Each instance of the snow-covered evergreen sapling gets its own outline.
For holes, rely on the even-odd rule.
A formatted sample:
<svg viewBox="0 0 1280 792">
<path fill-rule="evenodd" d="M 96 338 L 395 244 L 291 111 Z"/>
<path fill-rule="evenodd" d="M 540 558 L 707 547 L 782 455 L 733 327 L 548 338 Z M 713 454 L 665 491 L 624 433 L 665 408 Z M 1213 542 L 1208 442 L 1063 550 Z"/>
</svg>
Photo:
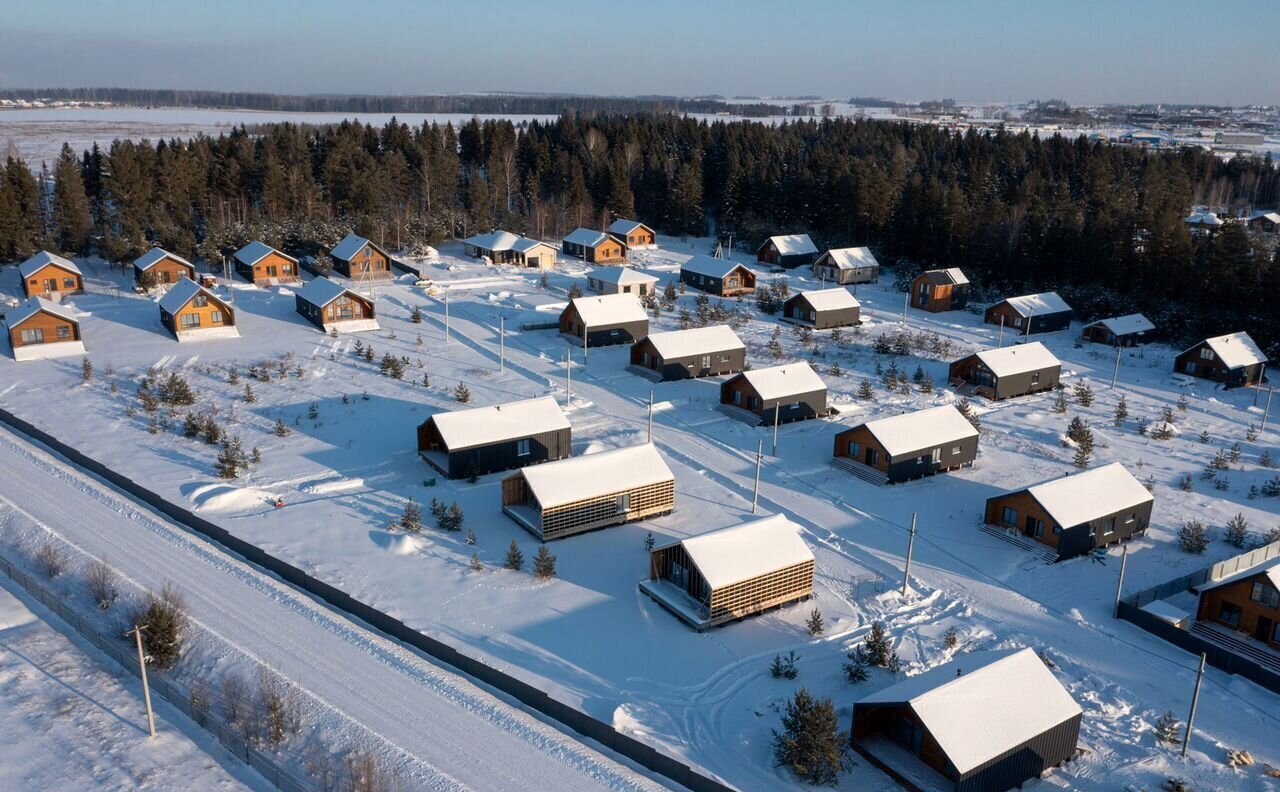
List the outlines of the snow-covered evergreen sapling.
<svg viewBox="0 0 1280 792">
<path fill-rule="evenodd" d="M 504 563 L 505 567 L 509 570 L 516 571 L 523 569 L 524 563 L 524 557 L 515 539 L 512 539 L 511 543 L 505 556 Z"/>
<path fill-rule="evenodd" d="M 1182 725 L 1172 711 L 1166 711 L 1159 719 L 1155 725 L 1154 730 L 1157 740 L 1165 744 L 1177 745 L 1181 742 Z"/>
<path fill-rule="evenodd" d="M 652 551 L 656 543 L 655 538 L 651 531 L 647 533 L 644 542 L 644 546 L 646 551 Z"/>
<path fill-rule="evenodd" d="M 250 384 L 246 383 L 243 394 L 243 399 L 245 403 L 254 403 L 257 401 L 257 397 Z"/>
<path fill-rule="evenodd" d="M 454 396 L 456 401 L 463 404 L 468 404 L 471 400 L 471 394 L 469 389 L 464 382 L 460 382 L 454 391 Z"/>
<path fill-rule="evenodd" d="M 842 668 L 847 680 L 851 683 L 859 683 L 865 681 L 869 678 L 869 674 L 865 660 L 860 652 L 856 650 L 847 653 L 845 662 L 843 663 Z"/>
<path fill-rule="evenodd" d="M 283 420 L 278 418 L 274 426 L 273 432 L 278 437 L 283 437 L 288 435 L 291 431 L 289 427 L 285 424 Z"/>
<path fill-rule="evenodd" d="M 1052 407 L 1052 411 L 1057 414 L 1066 414 L 1068 407 L 1068 402 L 1065 394 L 1065 390 L 1058 388 Z"/>
<path fill-rule="evenodd" d="M 1113 424 L 1115 428 L 1119 429 L 1129 414 L 1125 396 L 1121 394 L 1117 403 L 1113 416 Z"/>
<path fill-rule="evenodd" d="M 541 545 L 535 557 L 534 562 L 534 574 L 538 579 L 545 580 L 556 576 L 556 557 L 550 553 L 545 545 Z"/>
<path fill-rule="evenodd" d="M 415 305 L 411 313 L 410 318 L 411 323 L 418 324 L 423 323 L 423 313 L 420 305 Z"/>
<path fill-rule="evenodd" d="M 859 384 L 857 394 L 859 398 L 866 400 L 870 400 L 874 398 L 874 387 L 869 379 L 863 378 Z"/>
<path fill-rule="evenodd" d="M 824 621 L 820 609 L 814 608 L 811 613 L 806 622 L 806 628 L 811 636 L 818 636 L 822 635 L 825 629 Z"/>
<path fill-rule="evenodd" d="M 794 651 L 790 651 L 784 656 L 779 654 L 775 656 L 771 665 L 771 675 L 775 678 L 795 679 L 798 675 L 798 670 L 796 666 L 799 657 Z"/>
<path fill-rule="evenodd" d="M 465 540 L 465 544 L 470 545 L 475 545 L 477 542 L 477 537 L 472 528 L 468 528 L 467 534 Z"/>
<path fill-rule="evenodd" d="M 1242 548 L 1247 544 L 1249 535 L 1248 526 L 1248 522 L 1242 513 L 1238 513 L 1227 522 L 1224 533 L 1224 540 L 1233 547 Z"/>
<path fill-rule="evenodd" d="M 1190 520 L 1183 523 L 1177 534 L 1177 541 L 1180 548 L 1185 552 L 1196 554 L 1203 554 L 1210 543 L 1210 538 L 1207 530 L 1203 523 L 1197 520 Z"/>
<path fill-rule="evenodd" d="M 480 559 L 478 552 L 473 552 L 469 563 L 472 570 L 478 572 L 484 570 L 484 566 Z"/>
<path fill-rule="evenodd" d="M 86 356 L 82 359 L 81 372 L 82 381 L 87 382 L 93 379 L 93 364 L 89 357 Z"/>
<path fill-rule="evenodd" d="M 423 516 L 421 506 L 412 498 L 408 498 L 405 503 L 402 515 L 399 521 L 399 527 L 406 531 L 414 533 L 421 531 L 423 524 Z"/>
<path fill-rule="evenodd" d="M 839 731 L 839 723 L 834 706 L 830 698 L 818 699 L 802 687 L 787 703 L 782 718 L 782 731 L 773 731 L 773 762 L 775 767 L 786 767 L 799 779 L 812 785 L 835 786 L 844 767 L 844 738 Z"/>
<path fill-rule="evenodd" d="M 958 634 L 956 628 L 953 626 L 949 626 L 944 635 L 944 645 L 949 650 L 954 650 L 958 644 Z"/>
</svg>

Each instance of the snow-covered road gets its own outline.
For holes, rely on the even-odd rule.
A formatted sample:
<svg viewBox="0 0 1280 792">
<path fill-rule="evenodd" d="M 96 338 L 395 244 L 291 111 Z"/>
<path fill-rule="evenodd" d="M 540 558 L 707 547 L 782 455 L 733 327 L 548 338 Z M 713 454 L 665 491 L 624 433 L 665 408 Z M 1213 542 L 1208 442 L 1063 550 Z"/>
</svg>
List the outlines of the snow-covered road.
<svg viewBox="0 0 1280 792">
<path fill-rule="evenodd" d="M 497 790 L 555 789 L 559 790 L 658 789 L 658 784 L 400 646 L 357 627 L 289 587 L 232 558 L 97 481 L 67 469 L 66 465 L 5 429 L 0 430 L 0 511 L 41 524 L 91 556 L 108 559 L 121 575 L 141 586 L 156 589 L 165 579 L 178 583 L 198 626 L 279 671 L 342 716 L 384 738 L 415 760 L 410 781 L 414 788 Z"/>
</svg>

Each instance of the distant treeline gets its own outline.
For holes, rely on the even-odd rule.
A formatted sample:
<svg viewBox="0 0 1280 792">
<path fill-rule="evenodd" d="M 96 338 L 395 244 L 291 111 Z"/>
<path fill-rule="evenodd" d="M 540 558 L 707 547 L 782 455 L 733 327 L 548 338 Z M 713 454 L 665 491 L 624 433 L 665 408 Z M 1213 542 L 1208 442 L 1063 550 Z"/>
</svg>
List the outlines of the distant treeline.
<svg viewBox="0 0 1280 792">
<path fill-rule="evenodd" d="M 728 102 L 719 98 L 685 98 L 665 96 L 622 97 L 529 95 L 440 95 L 406 96 L 322 95 L 313 96 L 193 90 L 106 88 L 0 89 L 0 98 L 31 101 L 44 100 L 105 102 L 124 105 L 158 107 L 197 107 L 285 112 L 370 113 L 437 113 L 489 115 L 508 114 L 557 115 L 566 112 L 593 114 L 682 113 L 726 113 L 755 117 L 784 114 L 781 106 L 754 101 Z"/>
<path fill-rule="evenodd" d="M 114 142 L 107 150 L 63 151 L 43 201 L 38 178 L 21 161 L 9 160 L 0 181 L 0 261 L 20 260 L 42 246 L 125 262 L 154 244 L 213 262 L 254 237 L 303 256 L 324 249 L 352 229 L 394 248 L 408 249 L 499 227 L 554 241 L 576 226 L 600 228 L 617 216 L 639 219 L 670 235 L 733 237 L 735 250 L 752 249 L 768 234 L 809 232 L 821 248 L 869 244 L 882 262 L 908 274 L 929 266 L 959 266 L 990 297 L 1058 288 L 1086 319 L 1143 310 L 1174 340 L 1243 329 L 1280 352 L 1280 267 L 1272 243 L 1230 222 L 1211 240 L 1194 240 L 1183 221 L 1193 205 L 1274 207 L 1280 199 L 1280 174 L 1268 158 L 1236 157 L 1227 162 L 1200 148 L 1157 153 L 1077 138 L 952 131 L 898 122 L 838 119 L 769 125 L 752 122 L 712 122 L 667 114 L 566 116 L 517 128 L 507 120 L 448 125 L 269 125 L 186 141 Z"/>
</svg>

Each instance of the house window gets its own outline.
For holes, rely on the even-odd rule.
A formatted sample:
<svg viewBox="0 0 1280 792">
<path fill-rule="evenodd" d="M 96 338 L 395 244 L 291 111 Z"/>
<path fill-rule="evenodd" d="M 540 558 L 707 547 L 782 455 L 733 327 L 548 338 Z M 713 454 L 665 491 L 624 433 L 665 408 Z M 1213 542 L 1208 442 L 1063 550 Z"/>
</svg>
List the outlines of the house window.
<svg viewBox="0 0 1280 792">
<path fill-rule="evenodd" d="M 1220 607 L 1219 620 L 1230 625 L 1238 627 L 1240 623 L 1241 615 L 1241 608 L 1237 605 L 1227 602 L 1223 602 Z"/>
<path fill-rule="evenodd" d="M 618 496 L 617 503 L 617 511 L 620 513 L 625 513 L 630 511 L 631 496 L 628 492 Z"/>
<path fill-rule="evenodd" d="M 956 446 L 951 449 L 951 455 L 958 455 L 962 453 L 962 446 Z"/>
<path fill-rule="evenodd" d="M 1204 360 L 1214 360 L 1214 354 L 1212 348 L 1206 346 L 1201 348 L 1200 353 L 1200 358 Z"/>
<path fill-rule="evenodd" d="M 223 316 L 220 310 L 213 310 L 210 315 L 210 323 L 215 325 L 223 323 Z"/>
<path fill-rule="evenodd" d="M 76 287 L 76 282 L 74 278 L 68 277 L 63 279 L 63 288 L 69 290 L 74 290 Z"/>
<path fill-rule="evenodd" d="M 1013 323 L 1015 327 L 1022 327 L 1023 321 L 1022 317 L 1015 317 Z"/>
<path fill-rule="evenodd" d="M 200 314 L 182 314 L 179 318 L 181 328 L 186 329 L 200 326 Z"/>
<path fill-rule="evenodd" d="M 848 456 L 855 458 L 860 454 L 860 444 L 851 440 L 848 444 L 847 453 Z"/>
<path fill-rule="evenodd" d="M 730 359 L 729 355 L 725 354 L 719 355 L 719 363 L 729 363 Z"/>
<path fill-rule="evenodd" d="M 1040 380 L 1040 372 L 1033 372 L 1031 375 L 1031 383 L 1034 385 L 1039 384 Z"/>
<path fill-rule="evenodd" d="M 940 463 L 941 457 L 941 448 L 936 448 L 932 450 L 931 459 L 932 463 L 936 464 Z"/>
<path fill-rule="evenodd" d="M 707 355 L 703 355 L 701 359 L 701 367 L 705 369 L 709 369 L 710 367 L 711 356 Z"/>
<path fill-rule="evenodd" d="M 1280 591 L 1260 581 L 1255 581 L 1252 586 L 1251 599 L 1270 609 L 1280 609 Z"/>
<path fill-rule="evenodd" d="M 21 331 L 21 336 L 23 344 L 38 344 L 44 342 L 43 329 L 35 328 L 37 329 L 25 329 Z"/>
<path fill-rule="evenodd" d="M 1035 530 L 1034 532 L 1036 537 L 1039 538 L 1043 537 L 1044 533 L 1044 528 L 1045 526 L 1043 520 L 1035 520 Z"/>
<path fill-rule="evenodd" d="M 208 304 L 208 300 L 206 296 L 202 294 L 197 294 L 192 301 L 192 305 L 197 308 L 205 308 Z"/>
<path fill-rule="evenodd" d="M 1004 507 L 1002 513 L 1001 521 L 1004 526 L 1015 527 L 1017 524 L 1017 511 L 1010 507 Z"/>
<path fill-rule="evenodd" d="M 517 441 L 517 456 L 527 456 L 531 454 L 530 439 L 521 439 Z"/>
<path fill-rule="evenodd" d="M 742 399 L 742 391 L 733 391 L 733 403 L 736 405 L 741 405 Z"/>
<path fill-rule="evenodd" d="M 1125 521 L 1125 525 L 1129 525 L 1133 524 L 1136 520 L 1136 513 L 1131 513 L 1126 516 Z"/>
<path fill-rule="evenodd" d="M 63 325 L 59 325 L 56 329 L 56 337 L 60 340 L 70 339 L 71 335 L 71 330 L 69 326 Z"/>
<path fill-rule="evenodd" d="M 1110 517 L 1105 521 L 1103 528 L 1103 536 L 1114 532 L 1116 524 L 1116 517 Z"/>
<path fill-rule="evenodd" d="M 1053 527 L 1053 534 L 1060 536 L 1062 533 L 1062 527 L 1056 523 Z"/>
</svg>

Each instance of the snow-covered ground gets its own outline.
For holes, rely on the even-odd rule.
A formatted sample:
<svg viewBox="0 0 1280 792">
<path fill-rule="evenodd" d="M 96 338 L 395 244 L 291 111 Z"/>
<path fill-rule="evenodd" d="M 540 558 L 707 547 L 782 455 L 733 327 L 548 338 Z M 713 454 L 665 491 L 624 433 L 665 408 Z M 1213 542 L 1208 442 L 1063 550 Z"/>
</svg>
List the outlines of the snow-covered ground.
<svg viewBox="0 0 1280 792">
<path fill-rule="evenodd" d="M 1181 521 L 1194 517 L 1219 527 L 1239 511 L 1261 532 L 1278 524 L 1276 500 L 1245 498 L 1249 487 L 1275 475 L 1256 464 L 1264 447 L 1280 453 L 1273 430 L 1247 442 L 1245 427 L 1262 419 L 1252 391 L 1226 391 L 1170 373 L 1173 350 L 1156 346 L 1124 353 L 1117 390 L 1109 390 L 1114 351 L 1077 343 L 1077 329 L 1041 338 L 1063 361 L 1066 385 L 1087 379 L 1097 393 L 1095 404 L 1055 414 L 1050 394 L 996 404 L 977 402 L 984 428 L 977 465 L 964 471 L 888 488 L 876 488 L 829 466 L 832 437 L 844 425 L 956 400 L 945 386 L 948 361 L 996 342 L 998 330 L 968 312 L 908 315 L 907 329 L 925 339 L 920 356 L 890 357 L 871 351 L 876 334 L 901 328 L 902 296 L 887 283 L 856 287 L 866 323 L 838 347 L 821 331 L 816 354 L 783 325 L 783 360 L 815 358 L 840 416 L 781 427 L 776 455 L 768 430 L 750 428 L 715 411 L 719 381 L 652 384 L 626 371 L 626 348 L 592 350 L 586 363 L 574 346 L 571 417 L 575 455 L 644 441 L 651 387 L 656 401 L 654 438 L 677 478 L 677 509 L 670 516 L 554 542 L 559 578 L 548 583 L 500 568 L 513 538 L 532 556 L 534 540 L 500 511 L 499 475 L 423 487 L 435 475 L 416 456 L 414 427 L 434 411 L 456 408 L 452 390 L 464 380 L 477 406 L 549 394 L 564 401 L 566 342 L 552 330 L 521 332 L 518 327 L 550 316 L 532 309 L 546 294 L 534 273 L 477 267 L 448 244 L 426 272 L 449 293 L 450 341 L 445 341 L 443 305 L 404 280 L 376 288 L 382 331 L 332 339 L 297 317 L 289 291 L 233 287 L 242 338 L 178 345 L 161 328 L 153 302 L 109 287 L 123 282 L 100 262 L 85 262 L 91 292 L 73 299 L 97 376 L 83 384 L 77 359 L 20 363 L 0 357 L 0 404 L 354 596 L 455 645 L 746 789 L 786 786 L 789 776 L 769 766 L 769 741 L 782 703 L 800 685 L 833 698 L 846 725 L 854 698 L 891 681 L 886 671 L 857 687 L 843 681 L 840 664 L 876 617 L 885 621 L 910 674 L 958 652 L 1026 645 L 1045 651 L 1084 710 L 1083 759 L 1058 773 L 1056 785 L 1086 790 L 1157 786 L 1165 774 L 1197 779 L 1201 788 L 1275 789 L 1259 770 L 1228 771 L 1222 761 L 1226 747 L 1249 749 L 1262 760 L 1280 764 L 1272 734 L 1280 723 L 1280 697 L 1217 671 L 1209 672 L 1190 760 L 1156 746 L 1149 726 L 1168 708 L 1184 717 L 1194 679 L 1194 658 L 1111 616 L 1119 552 L 1049 566 L 978 529 L 987 496 L 1075 470 L 1061 438 L 1071 415 L 1088 417 L 1098 438 L 1094 464 L 1121 461 L 1157 495 L 1152 529 L 1130 545 L 1126 590 L 1137 590 L 1239 552 L 1216 540 L 1204 557 L 1182 554 L 1171 541 Z M 762 514 L 785 512 L 800 525 L 817 559 L 817 600 L 701 634 L 693 633 L 637 590 L 647 571 L 646 533 L 663 542 L 749 519 L 756 448 L 762 438 L 766 454 L 758 507 Z M 149 367 L 182 372 L 200 394 L 196 412 L 211 411 L 263 459 L 240 481 L 222 482 L 213 471 L 214 449 L 181 436 L 181 417 L 151 434 L 144 413 L 128 414 L 137 380 Z M 464 531 L 406 536 L 391 528 L 407 499 L 457 501 L 465 513 Z M 667 282 L 688 255 L 708 251 L 708 241 L 661 239 L 661 250 L 636 253 L 636 263 Z M 751 315 L 741 334 L 757 367 L 775 362 L 765 346 L 778 323 L 746 302 L 725 301 Z M 932 393 L 887 393 L 875 371 L 892 363 L 910 373 L 919 365 L 940 386 Z M 1215 451 L 1239 441 L 1242 455 L 1219 492 L 1197 476 Z M 1155 424 L 1165 406 L 1173 407 L 1180 434 L 1165 443 L 1136 434 L 1137 417 Z M 792 650 L 801 656 L 797 681 L 775 681 L 767 672 L 773 654 Z M 910 593 L 898 595 L 912 512 L 920 522 Z M 282 362 L 288 374 L 252 383 L 254 403 L 242 400 L 249 366 Z M 587 268 L 565 261 L 550 277 L 550 294 L 558 298 Z M 859 763 L 851 772 L 857 788 L 894 788 L 881 774 Z M 410 359 L 402 381 L 379 374 L 378 359 L 387 352 Z M 803 623 L 814 605 L 826 618 L 826 634 L 811 639 Z M 1125 394 L 1131 416 L 1119 430 L 1109 421 L 1119 394 Z M 873 401 L 855 396 L 863 377 L 876 383 Z M 955 653 L 944 648 L 943 634 L 953 626 L 961 638 Z M 788 275 L 793 289 L 819 286 L 797 271 Z M 373 363 L 354 355 L 356 341 L 376 349 Z M 505 361 L 499 364 L 499 318 L 506 318 Z M 652 329 L 673 329 L 677 320 L 665 313 Z M 1191 493 L 1176 484 L 1188 472 L 1196 481 Z M 5 271 L 0 288 L 14 290 L 17 277 Z M 408 321 L 416 304 L 426 315 L 422 325 Z M 283 438 L 271 432 L 278 419 L 292 430 Z M 486 569 L 471 570 L 473 551 Z"/>
</svg>

